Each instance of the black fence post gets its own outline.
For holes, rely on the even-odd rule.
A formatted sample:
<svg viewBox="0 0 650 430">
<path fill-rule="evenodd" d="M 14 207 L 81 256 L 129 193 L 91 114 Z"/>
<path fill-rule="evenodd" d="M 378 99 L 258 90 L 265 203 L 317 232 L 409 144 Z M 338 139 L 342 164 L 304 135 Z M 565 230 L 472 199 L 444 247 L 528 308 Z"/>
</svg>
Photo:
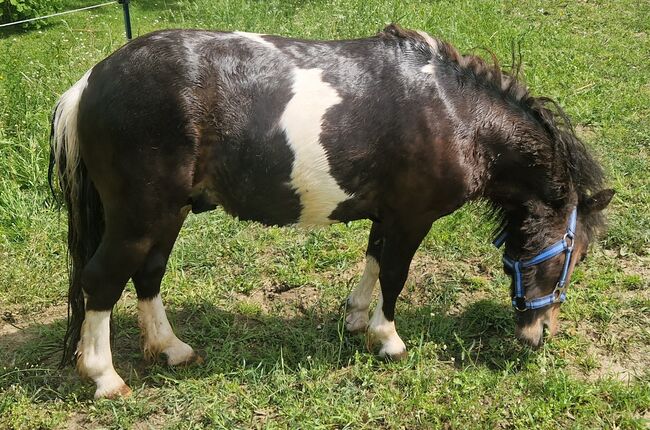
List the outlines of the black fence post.
<svg viewBox="0 0 650 430">
<path fill-rule="evenodd" d="M 127 40 L 131 40 L 132 38 L 132 34 L 130 16 L 129 6 L 130 0 L 118 0 L 118 3 L 122 4 L 123 7 L 124 21 L 126 36 Z"/>
</svg>

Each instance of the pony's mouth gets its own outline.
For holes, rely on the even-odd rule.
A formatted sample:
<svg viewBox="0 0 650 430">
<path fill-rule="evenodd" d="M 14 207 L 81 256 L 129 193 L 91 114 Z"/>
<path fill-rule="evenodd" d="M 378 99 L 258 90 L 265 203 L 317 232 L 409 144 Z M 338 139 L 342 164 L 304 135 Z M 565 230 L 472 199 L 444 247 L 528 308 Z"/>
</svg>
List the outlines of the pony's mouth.
<svg viewBox="0 0 650 430">
<path fill-rule="evenodd" d="M 544 324 L 535 324 L 521 327 L 522 326 L 517 326 L 515 332 L 516 338 L 523 343 L 535 349 L 539 348 L 543 344 L 544 340 Z"/>
<path fill-rule="evenodd" d="M 518 340 L 527 345 L 535 349 L 543 345 L 545 338 L 554 336 L 558 330 L 558 326 L 559 304 L 555 304 L 544 310 L 538 311 L 531 321 L 524 324 L 517 324 L 515 330 L 515 335 Z"/>
</svg>

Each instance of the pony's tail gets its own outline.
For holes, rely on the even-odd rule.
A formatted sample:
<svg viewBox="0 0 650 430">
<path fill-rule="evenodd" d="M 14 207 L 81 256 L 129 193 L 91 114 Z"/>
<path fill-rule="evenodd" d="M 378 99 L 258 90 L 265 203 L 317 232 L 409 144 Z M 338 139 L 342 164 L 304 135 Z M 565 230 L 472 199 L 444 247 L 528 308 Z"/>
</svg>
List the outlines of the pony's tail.
<svg viewBox="0 0 650 430">
<path fill-rule="evenodd" d="M 81 329 L 85 314 L 85 307 L 81 279 L 83 269 L 98 247 L 104 230 L 104 216 L 99 194 L 88 176 L 86 167 L 80 155 L 77 121 L 80 97 L 86 87 L 89 72 L 84 77 L 69 89 L 59 100 L 52 115 L 50 140 L 51 146 L 48 174 L 49 184 L 56 198 L 54 179 L 56 174 L 67 212 L 68 220 L 68 269 L 69 277 L 67 329 L 64 337 L 63 356 L 60 364 L 62 367 L 74 361 L 77 345 L 80 339 Z"/>
</svg>

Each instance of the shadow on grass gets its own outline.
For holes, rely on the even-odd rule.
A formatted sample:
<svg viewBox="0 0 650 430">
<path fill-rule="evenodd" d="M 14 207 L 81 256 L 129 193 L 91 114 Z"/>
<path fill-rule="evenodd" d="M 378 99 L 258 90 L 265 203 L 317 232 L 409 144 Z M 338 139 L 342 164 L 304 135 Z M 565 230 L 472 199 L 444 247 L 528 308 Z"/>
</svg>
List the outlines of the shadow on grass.
<svg viewBox="0 0 650 430">
<path fill-rule="evenodd" d="M 114 319 L 113 359 L 116 369 L 131 386 L 156 385 L 160 375 L 173 375 L 173 379 L 200 378 L 215 374 L 228 374 L 237 379 L 237 372 L 247 369 L 264 369 L 267 373 L 281 365 L 288 369 L 296 369 L 307 364 L 334 369 L 346 367 L 354 363 L 357 352 L 368 354 L 364 336 L 351 336 L 343 332 L 343 310 L 319 313 L 309 308 L 296 317 L 283 317 L 266 314 L 225 311 L 210 304 L 186 303 L 182 309 L 169 309 L 168 314 L 179 337 L 197 348 L 205 360 L 204 364 L 179 370 L 170 369 L 163 365 L 145 363 L 140 352 L 136 316 L 131 313 L 117 312 Z M 508 368 L 515 371 L 527 362 L 531 352 L 516 342 L 512 335 L 512 315 L 507 307 L 484 300 L 472 304 L 460 315 L 446 315 L 429 306 L 399 311 L 400 335 L 407 341 L 412 354 L 423 354 L 422 359 L 450 361 L 453 356 L 457 367 L 480 366 L 499 371 Z M 0 362 L 5 369 L 0 369 L 0 392 L 15 384 L 32 392 L 34 401 L 45 401 L 79 395 L 83 398 L 92 396 L 92 387 L 81 383 L 71 367 L 61 370 L 57 369 L 65 321 L 61 319 L 49 324 L 31 326 L 13 333 L 0 336 Z M 431 353 L 423 353 L 417 344 L 435 345 Z"/>
</svg>

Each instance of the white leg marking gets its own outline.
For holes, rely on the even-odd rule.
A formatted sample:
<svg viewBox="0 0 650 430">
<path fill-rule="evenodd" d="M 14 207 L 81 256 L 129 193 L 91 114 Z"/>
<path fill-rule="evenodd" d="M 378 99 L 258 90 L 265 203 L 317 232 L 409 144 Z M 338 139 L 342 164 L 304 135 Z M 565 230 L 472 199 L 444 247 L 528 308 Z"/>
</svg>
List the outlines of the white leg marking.
<svg viewBox="0 0 650 430">
<path fill-rule="evenodd" d="M 271 42 L 263 38 L 264 34 L 236 31 L 232 33 L 245 38 L 246 38 L 261 44 L 269 48 L 276 49 L 278 48 Z"/>
<path fill-rule="evenodd" d="M 393 359 L 399 359 L 404 357 L 406 352 L 406 346 L 397 333 L 394 321 L 388 321 L 385 317 L 383 311 L 383 297 L 380 291 L 379 299 L 368 328 L 368 334 L 372 340 L 377 340 L 382 344 L 379 354 L 382 357 L 387 357 Z"/>
<path fill-rule="evenodd" d="M 349 296 L 347 300 L 347 305 L 346 328 L 349 332 L 356 332 L 365 331 L 368 325 L 369 315 L 368 311 L 372 296 L 373 291 L 378 279 L 379 273 L 379 267 L 378 263 L 374 257 L 368 255 L 366 258 L 366 265 L 360 281 L 358 285 Z"/>
<path fill-rule="evenodd" d="M 329 108 L 337 104 L 342 100 L 332 86 L 322 80 L 322 69 L 294 69 L 292 88 L 294 95 L 287 105 L 280 120 L 280 125 L 284 129 L 288 142 L 294 153 L 294 159 L 291 176 L 291 184 L 299 194 L 302 206 L 302 212 L 299 220 L 300 224 L 311 225 L 328 224 L 335 222 L 327 218 L 339 204 L 351 197 L 342 189 L 331 175 L 326 151 L 320 143 L 323 118 Z"/>
<path fill-rule="evenodd" d="M 128 395 L 130 390 L 123 380 L 116 372 L 113 366 L 110 344 L 110 311 L 91 311 L 86 312 L 81 332 L 81 338 L 77 350 L 77 367 L 81 375 L 92 379 L 96 384 L 95 398 L 106 397 L 113 397 L 117 395 Z"/>
<path fill-rule="evenodd" d="M 154 357 L 163 352 L 167 357 L 167 363 L 170 365 L 175 365 L 192 362 L 196 359 L 196 355 L 191 347 L 177 338 L 172 329 L 168 321 L 160 295 L 156 295 L 153 299 L 138 300 L 138 314 L 139 322 L 142 333 L 144 354 L 149 359 Z"/>
</svg>

